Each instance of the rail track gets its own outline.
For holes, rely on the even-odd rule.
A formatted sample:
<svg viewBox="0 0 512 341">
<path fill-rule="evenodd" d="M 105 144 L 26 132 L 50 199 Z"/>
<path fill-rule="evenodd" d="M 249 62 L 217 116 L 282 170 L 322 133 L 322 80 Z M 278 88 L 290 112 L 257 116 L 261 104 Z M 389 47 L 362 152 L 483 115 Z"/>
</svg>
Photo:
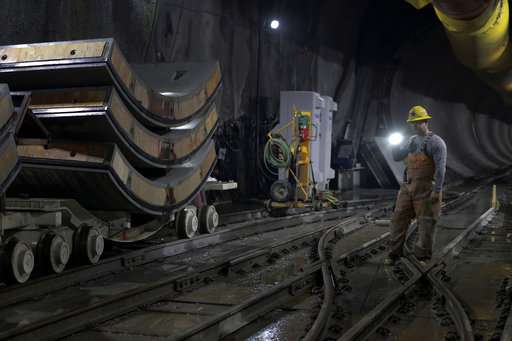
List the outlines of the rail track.
<svg viewBox="0 0 512 341">
<path fill-rule="evenodd" d="M 148 240 L 138 243 L 131 244 L 113 245 L 110 257 L 104 259 L 98 264 L 71 268 L 58 275 L 43 276 L 24 284 L 0 287 L 0 308 L 36 296 L 44 295 L 47 290 L 54 290 L 78 283 L 92 280 L 109 273 L 125 271 L 146 263 L 152 262 L 161 258 L 178 255 L 194 249 L 196 250 L 229 241 L 276 230 L 291 228 L 308 223 L 313 223 L 346 217 L 353 214 L 352 210 L 341 209 L 323 212 L 309 212 L 297 215 L 278 218 L 265 218 L 222 226 L 216 234 L 205 235 L 192 239 L 179 239 L 172 236 L 159 239 Z"/>
<path fill-rule="evenodd" d="M 84 268 L 56 278 L 56 287 L 48 278 L 0 291 L 0 338 L 24 339 L 56 339 L 83 340 L 93 338 L 148 340 L 158 338 L 177 340 L 238 340 L 250 338 L 271 323 L 269 315 L 286 322 L 278 327 L 289 330 L 287 335 L 280 335 L 276 339 L 335 340 L 357 340 L 390 338 L 407 339 L 401 328 L 411 334 L 425 318 L 418 311 L 430 310 L 439 328 L 434 338 L 473 340 L 474 335 L 507 334 L 506 321 L 509 316 L 510 300 L 505 277 L 496 290 L 502 299 L 495 329 L 483 333 L 483 322 L 475 324 L 479 317 L 468 314 L 466 302 L 462 302 L 448 279 L 453 277 L 459 255 L 469 252 L 477 237 L 490 226 L 496 225 L 502 211 L 489 209 L 489 185 L 462 189 L 461 195 L 447 203 L 436 240 L 435 260 L 426 267 L 416 262 L 414 258 L 404 258 L 394 267 L 382 267 L 389 230 L 386 224 L 390 211 L 381 207 L 370 210 L 368 203 L 361 208 L 316 212 L 277 219 L 263 218 L 254 222 L 241 223 L 214 234 L 190 240 L 174 241 L 133 251 L 129 255 L 145 255 L 129 264 L 128 257 L 115 257 L 89 269 L 89 278 L 85 275 Z M 505 186 L 498 185 L 503 211 L 508 199 Z M 414 232 L 408 236 L 411 243 L 415 237 Z"/>
<path fill-rule="evenodd" d="M 461 195 L 447 203 L 436 242 L 435 260 L 427 268 L 411 258 L 404 258 L 394 267 L 382 267 L 389 230 L 385 223 L 391 212 L 381 207 L 370 210 L 369 204 L 359 208 L 317 212 L 281 218 L 263 218 L 259 221 L 241 223 L 216 233 L 191 240 L 182 240 L 146 247 L 123 256 L 105 260 L 95 267 L 77 269 L 51 280 L 47 278 L 0 290 L 0 337 L 23 340 L 33 338 L 83 340 L 93 338 L 150 340 L 156 338 L 179 340 L 206 340 L 213 339 L 238 340 L 251 337 L 257 330 L 265 328 L 265 316 L 276 316 L 287 321 L 288 336 L 281 335 L 278 339 L 331 340 L 355 340 L 389 338 L 401 335 L 399 327 L 407 321 L 410 330 L 415 330 L 413 313 L 426 307 L 432 307 L 444 337 L 473 340 L 468 335 L 474 335 L 472 317 L 446 281 L 451 272 L 448 264 L 471 245 L 468 240 L 476 235 L 474 231 L 485 231 L 496 214 L 494 209 L 487 209 L 490 195 L 487 185 L 463 190 Z M 503 298 L 503 307 L 510 309 L 510 299 Z M 410 243 L 416 238 L 414 232 L 409 235 Z M 500 287 L 502 296 L 506 296 L 506 288 Z M 502 313 L 501 322 L 510 315 Z M 501 202 L 506 203 L 506 196 L 502 195 Z"/>
<path fill-rule="evenodd" d="M 376 220 L 368 224 L 363 228 L 334 242 L 335 238 L 328 238 L 327 247 L 319 258 L 324 259 L 322 287 L 316 294 L 296 299 L 293 303 L 284 304 L 270 313 L 222 339 L 227 341 L 276 339 L 277 340 L 333 340 L 394 339 L 395 335 L 390 332 L 389 323 L 401 321 L 403 314 L 409 314 L 415 309 L 420 297 L 432 295 L 428 283 L 428 271 L 437 275 L 432 279 L 442 293 L 443 287 L 445 277 L 439 268 L 432 266 L 426 269 L 413 259 L 405 258 L 393 267 L 382 266 L 390 227 L 383 226 L 383 221 Z M 436 247 L 440 250 L 453 248 L 453 243 L 449 245 L 465 228 L 480 228 L 491 214 L 488 210 L 490 199 L 488 180 L 483 183 L 456 188 L 460 195 L 448 201 L 444 206 L 443 220 L 439 223 L 443 236 L 438 235 Z M 460 309 L 460 304 L 446 291 L 438 297 L 436 306 L 453 306 Z M 459 318 L 455 309 L 453 313 L 456 318 L 448 322 L 440 309 L 440 314 L 446 320 L 442 323 L 450 323 L 460 325 L 462 331 L 468 319 Z M 455 221 L 459 222 L 458 228 L 448 227 Z M 426 339 L 418 334 L 417 339 Z M 448 337 L 456 334 L 455 330 Z M 461 237 L 455 240 L 465 240 Z"/>
<path fill-rule="evenodd" d="M 434 259 L 428 264 L 419 263 L 410 254 L 393 267 L 383 267 L 381 251 L 386 235 L 381 236 L 361 246 L 356 254 L 348 253 L 331 261 L 332 286 L 325 285 L 323 308 L 332 313 L 317 315 L 314 325 L 305 336 L 305 340 L 451 340 L 497 340 L 510 333 L 510 293 L 508 286 L 510 272 L 507 240 L 510 236 L 509 225 L 510 187 L 506 179 L 498 187 L 502 205 L 500 210 L 489 208 L 490 196 L 489 186 L 465 194 L 445 208 L 446 213 L 440 224 L 436 238 Z M 407 239 L 409 245 L 415 241 L 414 229 Z M 324 324 L 319 328 L 314 328 L 320 324 Z"/>
<path fill-rule="evenodd" d="M 67 272 L 62 276 L 30 282 L 26 286 L 9 287 L 0 292 L 1 308 L 0 312 L 1 338 L 25 339 L 29 338 L 52 339 L 65 336 L 96 323 L 113 318 L 141 307 L 195 288 L 200 288 L 233 274 L 238 275 L 255 267 L 271 264 L 280 255 L 307 250 L 308 254 L 327 227 L 334 225 L 328 221 L 343 219 L 341 222 L 356 221 L 354 228 L 360 228 L 357 218 L 369 213 L 367 205 L 363 209 L 337 210 L 322 213 L 318 212 L 283 218 L 269 222 L 267 218 L 256 224 L 248 224 L 191 240 L 179 241 L 134 251 L 129 255 L 106 260 L 95 267 Z M 121 265 L 126 271 L 118 271 Z"/>
<path fill-rule="evenodd" d="M 74 340 L 85 339 L 102 335 L 115 338 L 127 337 L 140 339 L 165 338 L 176 340 L 214 340 L 226 337 L 282 305 L 301 297 L 310 297 L 322 282 L 322 270 L 326 264 L 325 252 L 342 239 L 367 228 L 370 215 L 366 214 L 363 222 L 360 217 L 339 222 L 322 227 L 314 242 L 306 247 L 297 247 L 272 253 L 268 259 L 257 262 L 246 263 L 245 267 L 234 271 L 235 277 L 229 276 L 205 286 L 180 295 L 166 298 L 142 309 L 119 317 L 97 326 L 91 330 L 67 338 Z M 371 212 L 371 216 L 382 215 L 378 209 Z M 173 324 L 172 330 L 168 328 L 168 322 Z"/>
</svg>

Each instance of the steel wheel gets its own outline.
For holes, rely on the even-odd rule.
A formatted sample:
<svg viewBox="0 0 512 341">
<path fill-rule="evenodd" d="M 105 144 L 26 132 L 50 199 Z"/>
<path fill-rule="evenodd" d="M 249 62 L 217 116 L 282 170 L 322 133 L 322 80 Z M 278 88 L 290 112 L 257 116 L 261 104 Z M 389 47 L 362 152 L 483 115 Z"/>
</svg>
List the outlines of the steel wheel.
<svg viewBox="0 0 512 341">
<path fill-rule="evenodd" d="M 57 273 L 61 273 L 65 268 L 70 258 L 71 251 L 69 245 L 63 237 L 57 234 L 49 233 L 43 238 L 42 242 L 42 256 L 44 260 L 44 264 L 47 271 Z"/>
<path fill-rule="evenodd" d="M 85 226 L 81 227 L 77 234 L 77 239 L 76 239 L 78 248 L 77 249 L 80 257 L 86 262 L 92 264 L 96 264 L 99 260 L 104 250 L 104 239 L 102 234 L 100 230 L 94 227 Z"/>
<path fill-rule="evenodd" d="M 288 201 L 291 197 L 292 193 L 292 187 L 290 183 L 286 180 L 277 180 L 271 185 L 270 192 L 270 197 L 271 197 L 273 201 L 280 202 L 284 202 Z"/>
<path fill-rule="evenodd" d="M 197 232 L 199 223 L 196 215 L 193 210 L 181 210 L 177 215 L 176 222 L 175 222 L 177 230 L 178 236 L 181 238 L 186 238 L 190 239 L 194 237 Z"/>
<path fill-rule="evenodd" d="M 212 205 L 202 207 L 199 211 L 199 228 L 201 233 L 214 233 L 218 227 L 219 221 L 219 215 L 213 205 Z"/>
<path fill-rule="evenodd" d="M 35 262 L 34 254 L 29 244 L 14 238 L 8 244 L 6 250 L 6 258 L 8 261 L 6 268 L 7 272 L 7 281 L 15 283 L 25 283 L 30 277 L 34 268 Z"/>
</svg>

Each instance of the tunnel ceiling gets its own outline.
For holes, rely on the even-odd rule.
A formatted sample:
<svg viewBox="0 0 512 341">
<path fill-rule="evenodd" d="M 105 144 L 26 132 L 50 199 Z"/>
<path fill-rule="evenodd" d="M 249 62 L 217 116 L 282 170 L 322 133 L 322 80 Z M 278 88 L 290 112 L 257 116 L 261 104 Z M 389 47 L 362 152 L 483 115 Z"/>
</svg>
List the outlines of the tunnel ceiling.
<svg viewBox="0 0 512 341">
<path fill-rule="evenodd" d="M 247 127 L 230 141 L 247 159 L 244 165 L 231 166 L 229 176 L 238 178 L 243 189 L 245 179 L 250 177 L 255 151 L 243 141 L 254 141 L 258 71 L 260 78 L 260 97 L 261 133 L 271 128 L 278 112 L 279 90 L 313 90 L 333 97 L 340 105 L 334 119 L 334 155 L 346 153 L 338 148 L 348 119 L 350 123 L 349 135 L 357 151 L 360 142 L 371 141 L 375 135 L 385 135 L 391 128 L 400 127 L 411 104 L 426 104 L 434 115 L 433 130 L 448 139 L 452 171 L 465 176 L 472 176 L 510 163 L 510 128 L 511 108 L 505 106 L 499 96 L 456 60 L 441 26 L 431 6 L 418 11 L 404 1 L 353 0 L 247 1 L 225 0 L 43 0 L 35 2 L 30 0 L 4 0 L 0 16 L 3 26 L 0 36 L 0 44 L 109 37 L 116 39 L 130 62 L 219 60 L 224 74 L 224 89 L 220 114 L 223 119 Z M 281 18 L 281 29 L 277 32 L 259 28 L 273 16 Z M 256 67 L 259 55 L 260 70 Z"/>
</svg>

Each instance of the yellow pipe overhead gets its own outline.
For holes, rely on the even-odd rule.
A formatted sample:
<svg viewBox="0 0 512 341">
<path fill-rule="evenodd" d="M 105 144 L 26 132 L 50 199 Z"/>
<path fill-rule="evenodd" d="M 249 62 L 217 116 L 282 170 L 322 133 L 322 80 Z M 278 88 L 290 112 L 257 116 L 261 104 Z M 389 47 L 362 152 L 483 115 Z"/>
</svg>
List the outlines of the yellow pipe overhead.
<svg viewBox="0 0 512 341">
<path fill-rule="evenodd" d="M 489 85 L 500 92 L 508 103 L 512 104 L 512 47 L 510 43 L 509 32 L 510 17 L 508 0 L 433 0 L 433 5 L 437 16 L 443 25 L 455 55 L 462 64 L 476 72 Z M 405 0 L 416 7 L 421 4 L 413 0 Z"/>
<path fill-rule="evenodd" d="M 509 9 L 508 0 L 493 0 L 482 13 L 473 18 L 467 19 L 458 19 L 443 12 L 442 8 L 434 3 L 434 8 L 438 17 L 443 24 L 455 54 L 459 61 L 466 66 L 476 71 L 485 71 L 494 72 L 498 71 L 503 63 L 502 58 L 509 47 L 509 36 L 508 32 L 509 22 Z"/>
</svg>

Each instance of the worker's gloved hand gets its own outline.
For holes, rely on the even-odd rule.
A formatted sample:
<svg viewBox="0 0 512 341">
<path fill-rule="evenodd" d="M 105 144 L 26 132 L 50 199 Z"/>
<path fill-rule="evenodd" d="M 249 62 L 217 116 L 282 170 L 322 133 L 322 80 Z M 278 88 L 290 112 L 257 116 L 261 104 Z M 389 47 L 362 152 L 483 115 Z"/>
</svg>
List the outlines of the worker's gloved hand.
<svg viewBox="0 0 512 341">
<path fill-rule="evenodd" d="M 436 203 L 441 201 L 441 193 L 439 192 L 434 192 L 434 190 L 431 194 L 431 199 L 432 203 Z"/>
</svg>

